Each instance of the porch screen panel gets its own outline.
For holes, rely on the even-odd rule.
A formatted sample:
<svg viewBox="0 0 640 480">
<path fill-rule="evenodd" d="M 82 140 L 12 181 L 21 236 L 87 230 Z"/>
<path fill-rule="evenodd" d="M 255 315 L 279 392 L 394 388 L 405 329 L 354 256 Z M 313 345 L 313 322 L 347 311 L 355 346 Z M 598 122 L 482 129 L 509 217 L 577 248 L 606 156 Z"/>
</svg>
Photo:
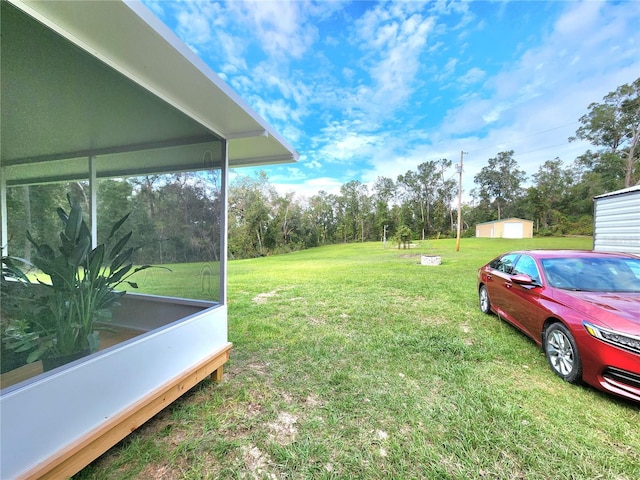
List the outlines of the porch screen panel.
<svg viewBox="0 0 640 480">
<path fill-rule="evenodd" d="M 42 368 L 28 360 L 31 353 L 37 349 L 38 343 L 34 338 L 46 336 L 51 327 L 50 302 L 46 294 L 46 290 L 38 285 L 38 281 L 49 283 L 49 278 L 32 265 L 31 261 L 36 249 L 27 239 L 27 230 L 38 244 L 47 243 L 54 249 L 58 248 L 60 242 L 59 238 L 62 223 L 56 209 L 61 208 L 69 213 L 69 199 L 79 202 L 85 212 L 88 212 L 89 190 L 89 183 L 86 179 L 72 182 L 13 186 L 6 187 L 8 244 L 7 251 L 13 265 L 29 278 L 31 284 L 27 284 L 13 271 L 3 271 L 2 284 L 0 288 L 0 389 L 40 373 Z M 89 225 L 90 219 L 86 215 L 85 220 Z M 3 270 L 7 265 L 3 260 Z"/>
<path fill-rule="evenodd" d="M 220 301 L 220 264 L 221 248 L 220 239 L 222 206 L 221 173 L 219 165 L 220 143 L 215 142 L 190 147 L 172 152 L 185 160 L 184 155 L 193 155 L 194 160 L 186 162 L 192 165 L 200 161 L 201 169 L 168 173 L 153 173 L 123 178 L 99 179 L 98 184 L 98 242 L 103 241 L 109 233 L 112 225 L 125 214 L 129 214 L 125 231 L 132 230 L 131 246 L 135 249 L 133 260 L 136 265 L 151 265 L 163 267 L 147 269 L 136 274 L 132 279 L 139 287 L 134 292 L 199 300 Z M 156 163 L 147 157 L 144 163 L 155 164 L 166 162 L 167 152 L 159 151 Z M 109 159 L 98 159 L 98 171 L 102 170 Z M 140 152 L 136 154 L 126 154 L 133 160 L 133 156 L 150 156 L 150 152 Z"/>
</svg>

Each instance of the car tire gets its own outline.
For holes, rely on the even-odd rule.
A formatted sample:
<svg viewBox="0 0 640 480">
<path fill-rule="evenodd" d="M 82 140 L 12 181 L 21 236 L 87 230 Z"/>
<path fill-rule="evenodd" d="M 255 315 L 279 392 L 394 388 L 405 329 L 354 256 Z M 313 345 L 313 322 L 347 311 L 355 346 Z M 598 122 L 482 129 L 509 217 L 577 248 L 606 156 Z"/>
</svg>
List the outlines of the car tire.
<svg viewBox="0 0 640 480">
<path fill-rule="evenodd" d="M 491 305 L 489 297 L 488 292 L 485 285 L 481 285 L 478 292 L 480 309 L 483 313 L 487 314 L 491 314 Z"/>
<path fill-rule="evenodd" d="M 544 334 L 544 349 L 547 360 L 552 369 L 559 377 L 568 382 L 573 384 L 580 383 L 582 376 L 582 368 L 580 356 L 577 346 L 573 337 L 569 330 L 561 323 L 553 323 L 546 328 Z"/>
</svg>

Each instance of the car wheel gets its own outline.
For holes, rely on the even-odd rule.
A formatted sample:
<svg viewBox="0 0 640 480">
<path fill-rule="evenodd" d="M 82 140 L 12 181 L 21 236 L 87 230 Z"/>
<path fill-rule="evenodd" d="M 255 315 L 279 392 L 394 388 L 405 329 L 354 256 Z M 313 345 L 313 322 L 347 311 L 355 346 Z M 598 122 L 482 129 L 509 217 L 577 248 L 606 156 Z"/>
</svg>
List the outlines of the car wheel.
<svg viewBox="0 0 640 480">
<path fill-rule="evenodd" d="M 545 328 L 544 341 L 544 348 L 547 360 L 555 373 L 564 380 L 570 383 L 579 383 L 582 376 L 582 369 L 580 357 L 574 338 L 566 327 L 560 323 L 554 323 Z"/>
<path fill-rule="evenodd" d="M 483 313 L 487 314 L 491 313 L 491 306 L 487 289 L 484 285 L 481 285 L 479 289 L 479 301 L 480 309 Z"/>
</svg>

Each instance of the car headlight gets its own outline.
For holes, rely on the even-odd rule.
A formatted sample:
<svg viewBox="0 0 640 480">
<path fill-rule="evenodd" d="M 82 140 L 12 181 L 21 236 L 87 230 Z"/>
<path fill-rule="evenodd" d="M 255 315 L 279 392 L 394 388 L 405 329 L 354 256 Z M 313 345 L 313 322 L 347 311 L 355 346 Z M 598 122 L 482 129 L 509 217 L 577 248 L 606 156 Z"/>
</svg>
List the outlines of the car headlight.
<svg viewBox="0 0 640 480">
<path fill-rule="evenodd" d="M 588 333 L 592 336 L 602 341 L 618 347 L 627 350 L 640 354 L 640 337 L 619 332 L 609 329 L 601 327 L 585 321 L 583 324 Z"/>
</svg>

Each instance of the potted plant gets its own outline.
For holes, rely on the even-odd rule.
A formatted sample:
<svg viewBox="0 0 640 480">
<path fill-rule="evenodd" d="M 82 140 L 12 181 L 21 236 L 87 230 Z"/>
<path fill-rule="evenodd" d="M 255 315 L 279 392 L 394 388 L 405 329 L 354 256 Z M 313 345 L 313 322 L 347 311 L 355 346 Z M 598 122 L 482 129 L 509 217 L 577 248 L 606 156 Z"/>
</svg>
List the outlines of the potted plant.
<svg viewBox="0 0 640 480">
<path fill-rule="evenodd" d="M 70 209 L 68 214 L 63 208 L 56 209 L 63 226 L 59 236 L 60 242 L 56 249 L 45 243 L 39 243 L 27 230 L 27 238 L 36 249 L 31 261 L 40 271 L 49 276 L 50 282 L 39 281 L 48 291 L 49 318 L 42 318 L 38 330 L 38 346 L 28 356 L 29 362 L 42 358 L 45 371 L 97 351 L 99 344 L 99 334 L 95 322 L 111 319 L 111 309 L 126 292 L 115 290 L 119 285 L 126 284 L 137 289 L 137 283 L 127 280 L 134 274 L 151 266 L 145 265 L 134 268 L 131 259 L 134 249 L 126 246 L 133 235 L 131 231 L 119 236 L 120 230 L 130 214 L 125 215 L 113 226 L 107 239 L 91 249 L 91 233 L 83 217 L 80 205 L 68 198 Z"/>
<path fill-rule="evenodd" d="M 1 344 L 0 373 L 4 373 L 26 364 L 29 353 L 37 347 L 37 333 L 32 331 L 33 321 L 36 315 L 44 310 L 43 300 L 36 290 L 31 288 L 28 278 L 20 266 L 30 267 L 30 263 L 23 259 L 9 256 L 2 256 L 1 262 L 0 287 L 0 332 Z"/>
</svg>

